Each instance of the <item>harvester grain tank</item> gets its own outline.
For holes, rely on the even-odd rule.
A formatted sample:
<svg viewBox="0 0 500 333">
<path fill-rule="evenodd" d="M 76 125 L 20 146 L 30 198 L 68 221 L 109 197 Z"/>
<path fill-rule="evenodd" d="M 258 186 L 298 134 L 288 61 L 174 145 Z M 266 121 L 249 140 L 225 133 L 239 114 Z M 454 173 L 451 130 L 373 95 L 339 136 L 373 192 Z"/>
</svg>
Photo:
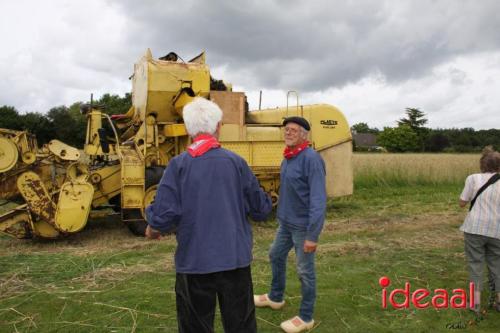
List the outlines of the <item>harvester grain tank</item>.
<svg viewBox="0 0 500 333">
<path fill-rule="evenodd" d="M 352 194 L 351 136 L 346 119 L 337 108 L 324 104 L 301 106 L 297 101 L 296 105 L 272 109 L 249 111 L 245 93 L 233 92 L 230 85 L 212 78 L 203 53 L 188 62 L 179 61 L 174 52 L 157 60 L 147 51 L 134 66 L 132 78 L 132 107 L 125 115 L 108 116 L 101 107 L 90 104 L 81 108 L 87 119 L 87 131 L 83 152 L 56 140 L 41 148 L 37 147 L 35 138 L 28 133 L 0 129 L 0 199 L 22 199 L 22 203 L 0 216 L 0 232 L 19 238 L 37 237 L 56 238 L 80 231 L 85 227 L 91 210 L 104 206 L 111 206 L 121 214 L 121 218 L 135 235 L 143 235 L 145 227 L 144 208 L 154 200 L 156 188 L 164 169 L 172 158 L 185 151 L 191 140 L 188 136 L 182 118 L 182 108 L 196 96 L 208 97 L 223 109 L 223 124 L 220 135 L 222 146 L 242 156 L 254 171 L 262 187 L 277 201 L 279 190 L 279 171 L 284 145 L 283 119 L 288 116 L 298 115 L 308 119 L 311 125 L 310 143 L 324 158 L 327 170 L 327 192 L 330 197 Z"/>
</svg>

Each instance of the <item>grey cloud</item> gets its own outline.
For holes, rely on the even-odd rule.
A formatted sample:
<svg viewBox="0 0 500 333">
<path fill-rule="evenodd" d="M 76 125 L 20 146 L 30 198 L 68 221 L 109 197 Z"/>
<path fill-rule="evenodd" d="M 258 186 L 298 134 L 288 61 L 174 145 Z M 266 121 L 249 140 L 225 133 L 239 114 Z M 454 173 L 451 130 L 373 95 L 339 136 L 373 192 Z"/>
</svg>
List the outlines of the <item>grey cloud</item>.
<svg viewBox="0 0 500 333">
<path fill-rule="evenodd" d="M 213 66 L 227 65 L 234 84 L 255 84 L 260 86 L 252 88 L 286 89 L 292 86 L 305 91 L 323 90 L 333 86 L 342 86 L 375 72 L 381 73 L 392 83 L 426 75 L 431 67 L 463 54 L 500 49 L 500 39 L 496 37 L 500 27 L 500 21 L 497 14 L 500 10 L 500 2 L 496 1 L 410 1 L 264 1 L 185 1 L 176 5 L 163 1 L 151 1 L 146 3 L 129 0 L 115 3 L 138 29 L 128 35 L 128 44 L 143 47 L 151 47 L 157 55 L 174 50 L 186 59 L 202 50 L 207 50 L 209 64 Z M 254 73 L 256 79 L 248 80 L 245 75 L 250 71 Z"/>
<path fill-rule="evenodd" d="M 133 0 L 87 0 L 36 2 L 20 0 L 13 2 L 0 3 L 0 15 L 4 14 L 0 31 L 4 37 L 0 54 L 0 72 L 6 77 L 0 84 L 0 104 L 13 105 L 24 111 L 45 111 L 54 106 L 87 99 L 92 91 L 97 96 L 106 92 L 122 94 L 130 89 L 128 77 L 132 72 L 134 62 L 150 47 L 156 58 L 174 50 L 186 61 L 203 50 L 207 51 L 207 60 L 217 78 L 230 82 L 255 96 L 260 89 L 271 92 L 263 94 L 265 103 L 283 106 L 280 94 L 292 89 L 298 90 L 307 103 L 327 102 L 340 105 L 350 119 L 372 122 L 377 126 L 394 125 L 394 120 L 400 118 L 406 106 L 421 107 L 438 122 L 430 126 L 444 126 L 447 120 L 457 126 L 471 109 L 483 110 L 483 116 L 474 120 L 474 126 L 483 128 L 498 123 L 498 80 L 500 69 L 500 16 L 500 2 L 495 0 L 474 1 L 470 0 L 375 1 L 279 0 L 258 1 L 186 0 L 182 1 L 152 0 L 140 2 Z"/>
</svg>

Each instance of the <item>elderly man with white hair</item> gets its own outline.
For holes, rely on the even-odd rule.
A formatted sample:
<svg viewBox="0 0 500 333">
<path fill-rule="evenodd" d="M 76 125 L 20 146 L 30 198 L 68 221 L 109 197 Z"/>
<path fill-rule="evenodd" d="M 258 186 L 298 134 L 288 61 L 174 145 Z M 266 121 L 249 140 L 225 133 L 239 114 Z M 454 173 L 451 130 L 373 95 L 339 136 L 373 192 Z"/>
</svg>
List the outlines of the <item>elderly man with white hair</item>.
<svg viewBox="0 0 500 333">
<path fill-rule="evenodd" d="M 248 216 L 257 221 L 265 220 L 272 209 L 270 197 L 262 191 L 256 178 L 245 161 L 234 153 L 220 147 L 218 137 L 221 126 L 222 112 L 217 105 L 203 98 L 196 98 L 183 108 L 183 116 L 186 128 L 193 141 L 187 150 L 170 161 L 160 182 L 154 203 L 146 209 L 148 225 L 146 236 L 157 239 L 162 232 L 176 231 L 177 247 L 175 255 L 176 279 L 175 289 L 179 332 L 213 332 L 216 298 L 218 299 L 223 325 L 225 332 L 256 332 L 255 308 L 253 300 L 253 289 L 250 266 L 252 259 L 252 231 Z"/>
<path fill-rule="evenodd" d="M 301 290 L 302 298 L 298 315 L 281 323 L 281 328 L 288 333 L 296 333 L 312 329 L 314 325 L 313 314 L 316 295 L 315 253 L 324 222 L 326 210 L 326 202 L 325 165 L 320 155 L 310 147 L 307 140 L 310 126 L 307 120 L 301 117 L 289 117 L 283 121 L 286 146 L 280 172 L 280 190 L 277 213 L 279 227 L 269 253 L 272 271 L 272 279 L 269 293 L 255 296 L 254 300 L 257 307 L 269 307 L 275 310 L 281 309 L 285 304 L 286 265 L 289 252 L 293 247 L 296 255 L 297 272 L 301 283 Z"/>
</svg>

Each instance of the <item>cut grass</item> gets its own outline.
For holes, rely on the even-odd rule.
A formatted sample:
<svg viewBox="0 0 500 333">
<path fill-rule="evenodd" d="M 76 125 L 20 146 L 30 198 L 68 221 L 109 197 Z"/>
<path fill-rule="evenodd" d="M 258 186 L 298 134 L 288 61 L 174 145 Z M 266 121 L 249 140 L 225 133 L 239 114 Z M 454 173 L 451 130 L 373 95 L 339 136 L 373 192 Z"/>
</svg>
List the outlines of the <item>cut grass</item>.
<svg viewBox="0 0 500 333">
<path fill-rule="evenodd" d="M 449 332 L 448 324 L 467 323 L 474 318 L 468 311 L 451 309 L 399 310 L 381 308 L 381 287 L 377 284 L 380 276 L 389 276 L 393 282 L 389 288 L 401 288 L 407 280 L 414 290 L 419 287 L 452 289 L 466 287 L 467 276 L 461 234 L 458 229 L 465 213 L 457 208 L 456 202 L 460 189 L 460 185 L 359 188 L 352 197 L 329 201 L 327 221 L 321 237 L 317 257 L 318 295 L 315 312 L 316 327 L 313 332 Z M 61 241 L 21 241 L 0 237 L 0 331 L 81 332 L 176 332 L 173 256 L 175 241 L 171 236 L 159 241 L 151 241 L 131 236 L 118 221 L 95 220 L 81 233 Z M 255 291 L 261 294 L 268 291 L 271 274 L 267 252 L 274 237 L 276 222 L 254 223 L 254 261 L 252 267 Z M 296 276 L 293 253 L 290 253 L 285 308 L 281 311 L 257 309 L 259 332 L 279 332 L 279 322 L 297 314 L 300 301 L 300 284 Z M 489 312 L 485 319 L 466 329 L 472 332 L 497 332 L 500 314 Z M 216 318 L 216 332 L 222 332 L 219 314 Z"/>
<path fill-rule="evenodd" d="M 384 154 L 356 154 L 354 158 L 355 174 L 355 195 L 328 201 L 326 221 L 317 254 L 318 295 L 315 312 L 316 325 L 313 332 L 450 332 L 449 325 L 465 326 L 467 332 L 497 332 L 500 314 L 490 311 L 482 321 L 475 322 L 472 314 L 464 310 L 407 309 L 403 310 L 381 309 L 381 287 L 377 284 L 380 276 L 387 276 L 393 281 L 389 289 L 403 287 L 405 282 L 410 282 L 413 290 L 421 287 L 429 289 L 444 288 L 449 291 L 455 288 L 465 288 L 467 281 L 462 235 L 459 229 L 466 212 L 458 208 L 457 202 L 466 174 L 477 171 L 478 155 Z M 92 220 L 83 232 L 60 241 L 20 241 L 0 236 L 0 332 L 68 332 L 177 332 L 174 288 L 175 274 L 173 265 L 174 239 L 169 236 L 160 241 L 150 241 L 132 236 L 117 218 Z M 271 275 L 268 253 L 277 225 L 274 217 L 270 222 L 254 224 L 254 260 L 252 267 L 255 293 L 268 292 Z M 278 332 L 280 322 L 297 314 L 300 302 L 300 284 L 297 278 L 292 251 L 287 272 L 286 307 L 281 311 L 256 309 L 259 332 Z M 215 321 L 217 333 L 222 331 L 218 313 Z"/>
</svg>

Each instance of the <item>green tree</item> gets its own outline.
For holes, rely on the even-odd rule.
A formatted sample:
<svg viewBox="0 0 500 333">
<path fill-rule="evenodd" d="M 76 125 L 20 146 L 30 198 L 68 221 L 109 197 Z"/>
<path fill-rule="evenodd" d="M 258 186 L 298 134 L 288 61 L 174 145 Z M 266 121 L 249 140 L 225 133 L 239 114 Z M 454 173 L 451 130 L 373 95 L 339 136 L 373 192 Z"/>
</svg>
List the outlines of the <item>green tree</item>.
<svg viewBox="0 0 500 333">
<path fill-rule="evenodd" d="M 425 147 L 425 144 L 428 139 L 429 133 L 431 131 L 423 126 L 429 121 L 425 117 L 425 113 L 420 110 L 416 108 L 406 108 L 405 113 L 407 117 L 406 118 L 402 118 L 397 121 L 399 127 L 405 125 L 410 127 L 417 135 L 417 139 L 418 149 L 416 150 L 424 151 Z"/>
<path fill-rule="evenodd" d="M 406 108 L 405 114 L 407 115 L 407 118 L 401 118 L 398 122 L 398 126 L 404 125 L 408 125 L 410 127 L 414 130 L 417 130 L 424 127 L 424 126 L 428 121 L 425 117 L 425 113 L 416 108 Z"/>
<path fill-rule="evenodd" d="M 450 146 L 450 142 L 448 137 L 440 131 L 435 130 L 431 130 L 431 131 L 426 141 L 425 146 L 425 150 L 427 151 L 436 152 L 440 152 L 444 150 L 446 148 Z"/>
<path fill-rule="evenodd" d="M 380 131 L 376 128 L 370 128 L 367 123 L 362 122 L 354 124 L 351 128 L 351 130 L 356 132 L 359 133 L 367 133 L 376 134 Z"/>
<path fill-rule="evenodd" d="M 42 145 L 49 142 L 50 140 L 54 138 L 54 132 L 53 125 L 46 116 L 39 113 L 34 112 L 30 112 L 21 116 L 22 128 L 24 130 L 26 130 L 36 136 L 38 144 Z"/>
<path fill-rule="evenodd" d="M 1 107 L 0 108 L 0 128 L 4 128 L 16 130 L 21 130 L 22 128 L 22 124 L 21 117 L 18 112 L 14 107 L 5 105 Z"/>
<path fill-rule="evenodd" d="M 69 107 L 68 111 L 75 123 L 75 141 L 78 142 L 78 146 L 82 146 L 86 138 L 87 119 L 86 115 L 82 114 L 80 109 L 83 102 L 75 102 Z"/>
<path fill-rule="evenodd" d="M 388 127 L 384 127 L 384 131 L 380 132 L 377 138 L 377 143 L 382 146 L 386 148 L 389 152 L 405 152 L 414 151 L 419 148 L 418 141 L 418 137 L 414 130 L 409 126 L 404 124 L 394 128 Z"/>
<path fill-rule="evenodd" d="M 66 106 L 58 106 L 60 107 L 55 107 L 50 110 L 47 115 L 53 126 L 54 134 L 54 138 L 62 141 L 67 144 L 77 147 L 83 147 L 83 142 L 78 136 L 78 130 L 80 127 L 77 119 L 74 118 Z"/>
<path fill-rule="evenodd" d="M 131 93 L 126 93 L 123 98 L 118 95 L 114 94 L 112 95 L 107 93 L 103 95 L 102 94 L 101 98 L 93 102 L 96 105 L 100 105 L 104 106 L 104 110 L 106 113 L 111 115 L 116 114 L 125 114 L 130 108 L 132 104 Z"/>
</svg>

